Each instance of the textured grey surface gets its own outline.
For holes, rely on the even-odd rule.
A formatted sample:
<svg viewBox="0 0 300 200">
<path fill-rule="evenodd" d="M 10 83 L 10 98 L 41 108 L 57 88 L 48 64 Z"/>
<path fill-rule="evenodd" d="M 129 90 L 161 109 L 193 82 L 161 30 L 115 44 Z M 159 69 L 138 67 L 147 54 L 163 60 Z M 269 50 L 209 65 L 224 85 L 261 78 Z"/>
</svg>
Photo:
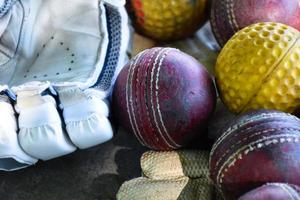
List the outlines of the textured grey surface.
<svg viewBox="0 0 300 200">
<path fill-rule="evenodd" d="M 114 140 L 102 145 L 90 149 L 78 151 L 70 155 L 45 162 L 41 162 L 34 166 L 23 170 L 12 172 L 0 172 L 0 200 L 40 200 L 45 199 L 54 200 L 58 200 L 62 199 L 67 200 L 83 200 L 87 199 L 92 200 L 96 199 L 107 200 L 115 199 L 115 195 L 121 183 L 126 180 L 135 177 L 140 176 L 139 159 L 140 155 L 145 149 L 139 145 L 134 138 L 127 137 L 127 134 L 120 133 L 115 136 Z"/>
<path fill-rule="evenodd" d="M 131 137 L 123 131 L 119 132 L 112 141 L 87 150 L 80 150 L 70 155 L 45 162 L 40 162 L 35 166 L 23 170 L 12 172 L 0 172 L 0 199 L 3 200 L 94 200 L 113 200 L 119 187 L 125 181 L 137 177 L 141 175 L 139 160 L 142 153 L 147 149 L 142 147 L 135 138 Z M 233 116 L 219 102 L 215 113 L 211 121 L 209 131 L 209 137 L 215 137 L 218 131 L 217 130 L 230 120 Z"/>
</svg>

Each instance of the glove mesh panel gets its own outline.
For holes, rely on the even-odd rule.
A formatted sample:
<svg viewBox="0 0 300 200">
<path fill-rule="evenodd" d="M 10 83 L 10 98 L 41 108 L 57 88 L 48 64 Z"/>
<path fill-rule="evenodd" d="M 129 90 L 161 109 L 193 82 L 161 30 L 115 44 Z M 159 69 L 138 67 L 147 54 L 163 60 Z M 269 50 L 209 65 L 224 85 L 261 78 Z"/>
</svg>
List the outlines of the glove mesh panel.
<svg viewBox="0 0 300 200">
<path fill-rule="evenodd" d="M 145 153 L 144 153 L 141 159 L 141 166 L 145 176 L 152 179 L 169 179 L 181 177 L 186 176 L 192 178 L 200 178 L 204 177 L 209 179 L 209 166 L 208 168 L 209 153 L 204 151 L 182 151 L 160 152 L 150 151 Z"/>
<path fill-rule="evenodd" d="M 213 191 L 212 185 L 208 184 L 206 180 L 201 178 L 199 179 L 190 179 L 186 177 L 176 178 L 178 179 L 160 180 L 154 180 L 142 177 L 124 183 L 121 187 L 117 195 L 117 200 L 208 200 L 212 199 Z"/>
</svg>

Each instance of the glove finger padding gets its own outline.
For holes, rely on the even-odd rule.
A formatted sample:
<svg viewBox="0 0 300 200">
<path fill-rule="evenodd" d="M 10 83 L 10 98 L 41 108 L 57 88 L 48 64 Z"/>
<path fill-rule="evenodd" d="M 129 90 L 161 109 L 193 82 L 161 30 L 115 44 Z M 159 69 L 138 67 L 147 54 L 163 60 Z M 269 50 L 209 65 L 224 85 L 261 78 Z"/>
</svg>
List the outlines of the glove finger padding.
<svg viewBox="0 0 300 200">
<path fill-rule="evenodd" d="M 38 159 L 47 160 L 64 155 L 68 154 L 76 150 L 63 131 L 60 117 L 56 108 L 56 104 L 54 98 L 49 95 L 42 96 L 41 93 L 50 87 L 48 83 L 44 83 L 32 82 L 13 89 L 17 95 L 17 100 L 16 109 L 19 113 L 19 134 L 18 136 L 20 144 L 26 153 Z"/>
<path fill-rule="evenodd" d="M 67 131 L 71 140 L 75 145 L 81 149 L 88 148 L 105 142 L 109 140 L 113 137 L 113 131 L 110 123 L 108 119 L 109 111 L 108 105 L 104 102 L 103 97 L 103 93 L 94 89 L 82 90 L 76 87 L 66 87 L 68 88 L 58 89 L 59 97 L 61 102 L 61 106 L 60 106 L 63 110 L 63 114 L 66 126 Z"/>
<path fill-rule="evenodd" d="M 182 150 L 177 151 L 163 152 L 149 151 L 143 154 L 141 158 L 141 165 L 144 175 L 152 179 L 170 179 L 185 176 L 192 178 L 207 178 L 209 181 L 209 167 L 208 163 L 209 157 L 209 153 L 204 151 Z"/>
<path fill-rule="evenodd" d="M 117 197 L 118 200 L 209 200 L 213 199 L 213 187 L 206 180 L 201 178 L 197 179 L 190 179 L 187 177 L 183 177 L 175 179 L 163 180 L 155 180 L 147 178 L 141 177 L 124 183 L 119 190 Z"/>
<path fill-rule="evenodd" d="M 4 95 L 0 95 L 0 152 L 0 170 L 11 171 L 16 170 L 27 167 L 36 163 L 37 159 L 31 157 L 24 152 L 19 145 L 17 137 L 17 124 L 14 110 L 12 106 L 9 101 L 8 97 Z"/>
</svg>

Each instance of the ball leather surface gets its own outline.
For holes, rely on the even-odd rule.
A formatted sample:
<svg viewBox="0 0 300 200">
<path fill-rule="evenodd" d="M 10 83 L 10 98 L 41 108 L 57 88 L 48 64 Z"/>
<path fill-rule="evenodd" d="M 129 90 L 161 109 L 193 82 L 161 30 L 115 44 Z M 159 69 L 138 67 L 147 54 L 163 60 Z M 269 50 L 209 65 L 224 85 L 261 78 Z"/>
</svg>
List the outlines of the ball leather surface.
<svg viewBox="0 0 300 200">
<path fill-rule="evenodd" d="M 216 77 L 222 100 L 231 112 L 240 113 L 250 110 L 261 109 L 274 109 L 292 113 L 299 108 L 300 102 L 300 39 L 300 32 L 293 28 L 279 23 L 258 23 L 243 29 L 234 35 L 224 47 L 217 59 L 217 62 L 215 67 Z"/>
<path fill-rule="evenodd" d="M 251 191 L 247 193 L 238 199 L 239 200 L 300 200 L 300 189 L 298 186 L 294 185 L 287 184 L 281 183 L 269 183 Z"/>
<path fill-rule="evenodd" d="M 294 116 L 283 112 L 268 110 L 251 111 L 243 115 L 234 120 L 223 132 L 220 138 L 214 143 L 210 156 L 210 171 L 211 177 L 219 191 L 223 194 L 226 200 L 235 200 L 247 192 L 260 186 L 267 183 L 278 182 L 300 185 L 300 161 L 299 157 L 300 149 L 300 120 Z"/>
<path fill-rule="evenodd" d="M 277 22 L 285 24 L 293 27 L 300 30 L 300 5 L 299 0 L 212 0 L 211 13 L 211 22 L 213 31 L 216 38 L 220 46 L 224 46 L 229 39 L 234 35 L 234 33 L 252 24 L 260 22 Z"/>
<path fill-rule="evenodd" d="M 122 126 L 129 132 L 135 134 L 141 143 L 150 148 L 158 150 L 168 150 L 181 148 L 197 137 L 200 137 L 205 132 L 208 120 L 214 109 L 216 102 L 216 94 L 213 82 L 210 75 L 204 67 L 192 57 L 176 49 L 170 48 L 152 48 L 142 52 L 132 59 L 123 69 L 118 76 L 113 93 L 113 109 L 117 119 Z"/>
<path fill-rule="evenodd" d="M 207 0 L 131 0 L 127 1 L 127 5 L 131 19 L 136 30 L 145 35 L 156 40 L 163 41 L 167 41 L 181 39 L 191 35 L 204 23 L 207 18 Z"/>
</svg>

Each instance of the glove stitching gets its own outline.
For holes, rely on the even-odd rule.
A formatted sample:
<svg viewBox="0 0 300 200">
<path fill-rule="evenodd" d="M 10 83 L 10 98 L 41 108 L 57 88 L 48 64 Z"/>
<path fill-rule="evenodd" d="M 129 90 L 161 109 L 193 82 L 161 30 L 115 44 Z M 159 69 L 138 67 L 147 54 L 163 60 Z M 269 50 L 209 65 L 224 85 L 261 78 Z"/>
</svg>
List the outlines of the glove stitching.
<svg viewBox="0 0 300 200">
<path fill-rule="evenodd" d="M 0 18 L 2 18 L 5 14 L 6 16 L 6 14 L 11 8 L 13 3 L 12 0 L 5 0 L 4 3 L 0 8 Z"/>
</svg>

